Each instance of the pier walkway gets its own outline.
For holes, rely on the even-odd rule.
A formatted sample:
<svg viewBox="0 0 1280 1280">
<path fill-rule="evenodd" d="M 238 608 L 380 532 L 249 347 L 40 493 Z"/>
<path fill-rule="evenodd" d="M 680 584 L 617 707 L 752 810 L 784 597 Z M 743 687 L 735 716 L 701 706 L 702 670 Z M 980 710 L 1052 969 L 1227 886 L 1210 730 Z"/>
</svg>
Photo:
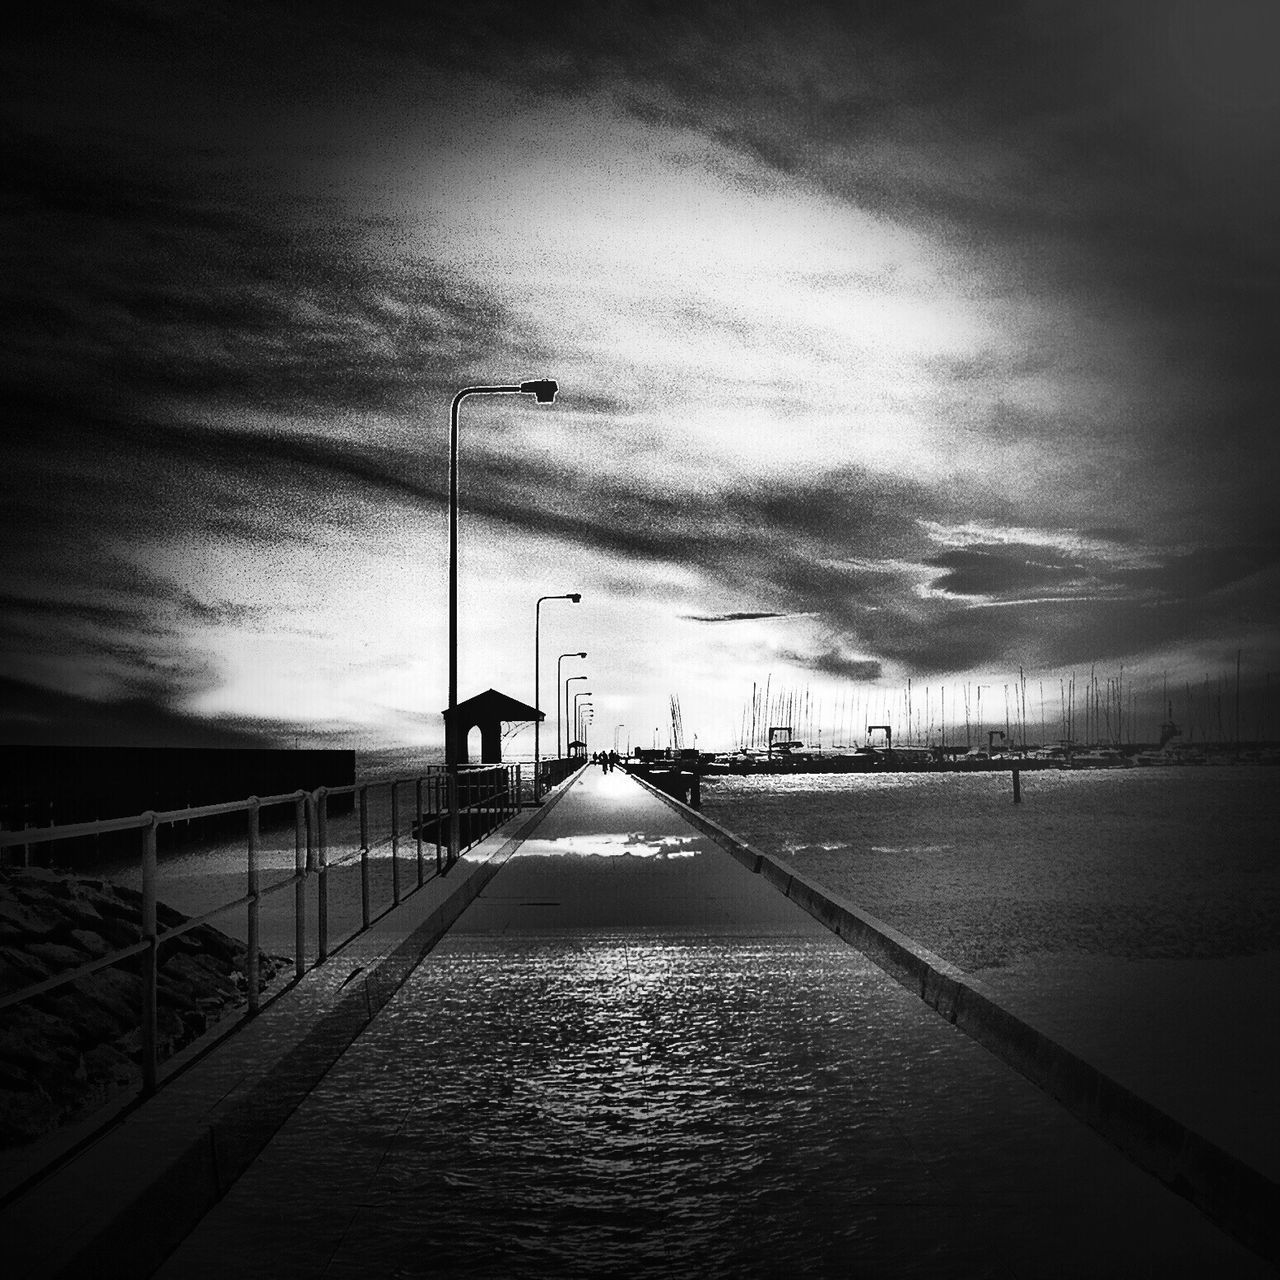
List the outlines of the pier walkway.
<svg viewBox="0 0 1280 1280">
<path fill-rule="evenodd" d="M 519 844 L 495 836 L 454 871 L 501 862 L 470 904 L 156 1274 L 174 1279 L 387 1276 L 796 1276 L 1047 1277 L 1272 1275 L 1271 1269 L 810 916 L 631 777 L 590 768 L 563 786 L 534 824 L 523 818 Z"/>
</svg>

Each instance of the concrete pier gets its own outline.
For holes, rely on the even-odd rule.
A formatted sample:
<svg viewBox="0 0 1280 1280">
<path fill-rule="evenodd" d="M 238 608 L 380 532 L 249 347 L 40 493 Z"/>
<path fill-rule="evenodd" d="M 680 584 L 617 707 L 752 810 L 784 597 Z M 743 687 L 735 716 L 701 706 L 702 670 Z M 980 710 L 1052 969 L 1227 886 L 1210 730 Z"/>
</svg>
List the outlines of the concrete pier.
<svg viewBox="0 0 1280 1280">
<path fill-rule="evenodd" d="M 516 821 L 467 857 L 434 899 L 390 915 L 359 957 L 336 955 L 304 1001 L 263 1013 L 253 1063 L 218 1076 L 218 1053 L 148 1106 L 168 1109 L 163 1126 L 135 1116 L 129 1147 L 118 1134 L 3 1216 L 19 1275 L 73 1274 L 88 1261 L 100 1275 L 210 1276 L 525 1275 L 1249 1276 L 1274 1274 L 1263 1262 L 787 897 L 778 881 L 729 854 L 709 830 L 624 775 L 589 769 L 558 790 L 545 810 Z M 107 1209 L 112 1188 L 93 1184 L 127 1158 L 138 1190 Z M 193 1203 L 206 1214 L 168 1239 Z M 249 1158 L 225 1159 L 234 1132 Z M 288 1052 L 274 1057 L 288 1026 L 295 1028 Z"/>
</svg>

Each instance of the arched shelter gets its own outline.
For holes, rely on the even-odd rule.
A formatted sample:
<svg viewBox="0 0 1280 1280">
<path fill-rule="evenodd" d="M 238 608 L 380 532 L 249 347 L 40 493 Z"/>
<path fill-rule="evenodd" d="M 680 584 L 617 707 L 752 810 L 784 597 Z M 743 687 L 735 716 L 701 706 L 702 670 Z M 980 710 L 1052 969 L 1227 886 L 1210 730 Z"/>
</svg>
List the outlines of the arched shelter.
<svg viewBox="0 0 1280 1280">
<path fill-rule="evenodd" d="M 468 764 L 467 738 L 472 728 L 479 727 L 481 731 L 481 757 L 483 763 L 502 763 L 501 728 L 503 722 L 528 722 L 544 720 L 545 713 L 491 688 L 482 693 L 458 703 L 458 764 Z M 449 712 L 447 708 L 442 712 L 448 733 L 451 726 Z"/>
</svg>

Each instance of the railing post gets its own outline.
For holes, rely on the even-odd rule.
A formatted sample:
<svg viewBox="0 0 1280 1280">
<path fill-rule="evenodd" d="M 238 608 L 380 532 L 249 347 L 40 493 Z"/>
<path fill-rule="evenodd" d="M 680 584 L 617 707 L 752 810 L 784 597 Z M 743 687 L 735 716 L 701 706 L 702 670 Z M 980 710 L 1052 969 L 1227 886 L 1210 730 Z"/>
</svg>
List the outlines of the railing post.
<svg viewBox="0 0 1280 1280">
<path fill-rule="evenodd" d="M 301 981 L 306 972 L 305 945 L 306 934 L 305 921 L 305 877 L 310 846 L 310 827 L 306 793 L 300 790 L 295 797 L 295 871 L 294 900 L 295 922 L 295 977 Z"/>
<path fill-rule="evenodd" d="M 513 814 L 519 811 L 521 803 L 522 789 L 522 765 L 518 763 L 514 767 L 515 784 L 514 789 L 514 797 L 509 796 L 509 813 Z M 535 781 L 535 794 L 539 793 L 539 788 Z"/>
<path fill-rule="evenodd" d="M 359 790 L 360 856 L 362 928 L 368 929 L 370 922 L 370 866 L 369 862 L 367 785 L 362 785 Z"/>
<path fill-rule="evenodd" d="M 441 823 L 443 815 L 441 804 L 441 778 L 439 773 L 432 778 L 433 804 L 435 819 L 433 826 L 435 833 L 436 857 L 436 870 L 438 875 L 443 873 L 441 830 Z"/>
<path fill-rule="evenodd" d="M 393 905 L 398 906 L 401 900 L 399 869 L 399 817 L 398 784 L 396 780 L 391 781 L 391 812 L 392 834 L 391 844 L 392 858 L 392 873 Z"/>
<path fill-rule="evenodd" d="M 420 889 L 424 885 L 424 880 L 423 824 L 425 820 L 423 809 L 423 777 L 418 777 L 415 782 L 416 842 L 417 872 L 417 884 Z"/>
<path fill-rule="evenodd" d="M 259 877 L 258 868 L 260 805 L 258 797 L 252 795 L 249 799 L 248 819 L 247 886 L 247 947 L 246 970 L 248 1013 L 251 1017 L 259 1012 Z"/>
<path fill-rule="evenodd" d="M 323 963 L 328 958 L 328 875 L 327 856 L 328 836 L 327 789 L 322 786 L 315 791 L 317 851 L 317 964 Z"/>
<path fill-rule="evenodd" d="M 158 971 L 157 904 L 157 817 L 153 810 L 142 815 L 149 820 L 143 828 L 142 869 L 142 936 L 149 946 L 141 955 L 141 1036 L 143 1096 L 149 1096 L 155 1092 L 157 1080 L 157 993 Z"/>
<path fill-rule="evenodd" d="M 452 843 L 446 843 L 445 856 L 446 870 L 451 869 L 463 850 L 466 833 L 470 831 L 474 825 L 474 819 L 471 815 L 469 806 L 472 798 L 473 782 L 469 774 L 467 781 L 459 774 L 454 776 L 456 781 L 456 803 L 451 809 L 451 813 L 456 813 L 459 826 L 457 840 Z M 467 814 L 465 824 L 463 814 Z"/>
</svg>

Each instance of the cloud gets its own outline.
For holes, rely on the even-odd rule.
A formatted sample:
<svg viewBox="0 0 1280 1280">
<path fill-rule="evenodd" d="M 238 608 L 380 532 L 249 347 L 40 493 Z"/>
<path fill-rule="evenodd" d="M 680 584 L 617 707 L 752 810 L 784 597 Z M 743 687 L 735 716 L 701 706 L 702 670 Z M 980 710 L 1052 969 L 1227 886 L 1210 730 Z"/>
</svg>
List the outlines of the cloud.
<svg viewBox="0 0 1280 1280">
<path fill-rule="evenodd" d="M 717 615 L 696 615 L 690 614 L 680 615 L 687 620 L 704 623 L 717 623 L 778 618 L 790 616 L 785 614 L 766 612 L 731 612 Z"/>
<path fill-rule="evenodd" d="M 859 683 L 867 683 L 879 680 L 884 673 L 884 664 L 878 660 L 854 657 L 836 649 L 829 649 L 814 653 L 807 653 L 796 651 L 784 650 L 780 655 L 784 661 L 842 680 L 847 680 Z"/>
<path fill-rule="evenodd" d="M 28 15 L 7 89 L 26 122 L 0 145 L 12 196 L 4 212 L 5 472 L 0 645 L 24 680 L 181 709 L 220 678 L 201 637 L 307 625 L 301 616 L 266 615 L 231 583 L 189 571 L 193 548 L 233 548 L 246 575 L 258 555 L 347 545 L 334 574 L 365 574 L 393 553 L 363 535 L 405 509 L 434 512 L 444 502 L 443 408 L 457 387 L 507 368 L 562 377 L 555 430 L 497 403 L 465 438 L 464 515 L 536 546 L 588 551 L 623 580 L 640 564 L 678 617 L 708 624 L 806 618 L 818 640 L 779 652 L 833 678 L 876 679 L 1025 660 L 1051 664 L 1193 642 L 1275 622 L 1274 415 L 1275 173 L 1274 95 L 1244 46 L 1241 11 L 1200 4 L 1101 7 L 1024 3 L 777 8 L 761 1 L 733 8 L 668 4 L 396 6 L 355 25 L 339 7 L 112 5 L 69 23 Z"/>
<path fill-rule="evenodd" d="M 164 693 L 157 699 L 140 692 L 124 697 L 97 699 L 0 676 L 0 742 L 23 745 L 139 746 L 252 748 L 277 745 L 287 737 L 290 726 L 241 723 L 185 714 L 171 705 Z"/>
<path fill-rule="evenodd" d="M 1002 548 L 998 551 L 982 548 L 950 551 L 925 559 L 927 565 L 944 571 L 930 584 L 933 590 L 960 596 L 1014 598 L 1033 589 L 1039 593 L 1049 590 L 1059 593 L 1067 591 L 1084 592 L 1094 587 L 1085 565 L 1060 557 L 1048 557 L 1042 548 L 1026 548 L 1021 556 L 1015 548 Z"/>
</svg>

